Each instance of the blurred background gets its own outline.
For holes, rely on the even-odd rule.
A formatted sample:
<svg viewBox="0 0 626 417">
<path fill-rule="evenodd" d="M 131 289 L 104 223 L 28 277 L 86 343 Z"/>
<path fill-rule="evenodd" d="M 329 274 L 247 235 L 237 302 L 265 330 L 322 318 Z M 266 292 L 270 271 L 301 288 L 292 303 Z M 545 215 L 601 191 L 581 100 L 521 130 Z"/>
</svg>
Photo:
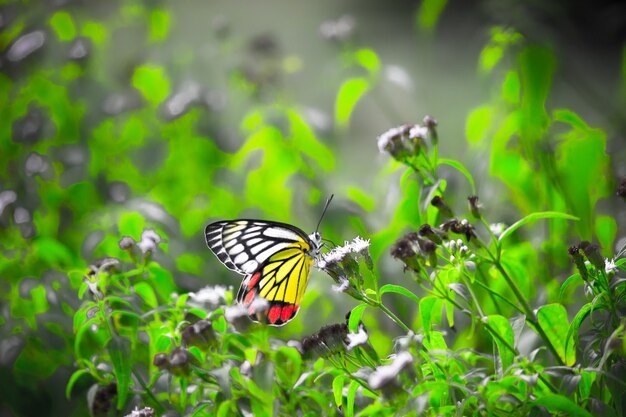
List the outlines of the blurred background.
<svg viewBox="0 0 626 417">
<path fill-rule="evenodd" d="M 75 293 L 85 269 L 103 256 L 125 257 L 117 242 L 126 234 L 138 240 L 144 227 L 156 230 L 165 242 L 153 258 L 163 266 L 166 281 L 178 292 L 196 291 L 207 284 L 239 285 L 238 278 L 221 266 L 206 247 L 202 230 L 207 223 L 222 218 L 253 217 L 289 222 L 311 233 L 327 196 L 336 195 L 321 228 L 324 235 L 339 244 L 358 235 L 372 240 L 372 253 L 382 271 L 402 280 L 401 268 L 387 256 L 389 245 L 411 226 L 409 193 L 402 185 L 403 168 L 377 149 L 376 137 L 394 125 L 420 123 L 426 114 L 438 119 L 441 157 L 459 160 L 474 174 L 481 199 L 493 220 L 509 223 L 532 209 L 532 193 L 511 199 L 512 186 L 491 167 L 489 142 L 510 109 L 520 105 L 519 94 L 541 103 L 547 113 L 566 107 L 599 135 L 611 159 L 603 162 L 603 185 L 594 195 L 601 213 L 615 215 L 615 236 L 624 231 L 625 213 L 603 200 L 615 178 L 626 175 L 624 137 L 626 130 L 626 6 L 621 2 L 547 1 L 315 1 L 72 1 L 2 1 L 0 8 L 0 284 L 2 311 L 0 327 L 0 415 L 82 415 L 85 400 L 77 394 L 67 401 L 63 388 L 72 369 L 72 312 L 81 305 Z M 332 281 L 314 271 L 299 318 L 273 334 L 280 339 L 302 336 L 329 322 L 340 322 L 354 302 L 330 289 Z M 449 182 L 447 201 L 461 210 L 471 189 L 458 173 L 442 172 Z M 528 47 L 537 48 L 530 62 L 522 55 Z M 591 240 L 594 231 L 581 225 L 579 232 Z M 398 301 L 399 315 L 412 314 Z M 537 152 L 552 152 L 554 148 L 537 146 Z M 558 138 L 559 127 L 546 134 Z"/>
</svg>

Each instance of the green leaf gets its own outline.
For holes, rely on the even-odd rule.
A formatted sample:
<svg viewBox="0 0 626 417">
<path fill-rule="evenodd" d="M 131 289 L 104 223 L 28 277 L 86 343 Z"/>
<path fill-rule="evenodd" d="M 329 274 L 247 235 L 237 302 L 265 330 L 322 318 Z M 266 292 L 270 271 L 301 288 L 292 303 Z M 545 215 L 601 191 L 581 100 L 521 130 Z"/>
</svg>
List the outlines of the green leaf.
<svg viewBox="0 0 626 417">
<path fill-rule="evenodd" d="M 421 3 L 417 13 L 416 22 L 419 28 L 426 31 L 433 31 L 439 19 L 447 4 L 447 0 L 423 0 Z"/>
<path fill-rule="evenodd" d="M 354 404 L 357 390 L 361 386 L 356 380 L 352 380 L 348 388 L 346 405 L 345 414 L 346 417 L 354 417 Z"/>
<path fill-rule="evenodd" d="M 495 44 L 491 44 L 484 47 L 481 52 L 479 59 L 479 68 L 480 72 L 486 74 L 490 73 L 501 60 L 504 54 L 504 48 L 500 45 Z"/>
<path fill-rule="evenodd" d="M 609 257 L 612 252 L 613 244 L 616 237 L 617 231 L 617 224 L 615 218 L 611 216 L 607 216 L 601 215 L 596 218 L 595 225 L 595 232 L 599 242 L 605 255 Z"/>
<path fill-rule="evenodd" d="M 298 151 L 312 159 L 324 170 L 329 171 L 335 168 L 335 158 L 334 153 L 319 140 L 315 136 L 314 132 L 298 112 L 289 109 L 287 112 L 291 125 L 291 141 L 293 145 Z"/>
<path fill-rule="evenodd" d="M 82 25 L 80 30 L 81 36 L 88 38 L 97 46 L 101 46 L 107 41 L 109 34 L 105 26 L 99 22 L 93 21 L 83 21 Z"/>
<path fill-rule="evenodd" d="M 233 404 L 233 400 L 226 400 L 221 403 L 218 408 L 217 412 L 216 417 L 225 417 L 229 416 L 233 414 L 231 411 L 231 405 Z"/>
<path fill-rule="evenodd" d="M 130 236 L 138 242 L 145 227 L 145 220 L 143 216 L 139 213 L 135 212 L 124 212 L 120 217 L 118 224 L 118 228 L 120 235 L 125 236 Z"/>
<path fill-rule="evenodd" d="M 580 116 L 569 110 L 560 109 L 553 112 L 554 121 L 562 123 L 571 128 L 556 136 L 557 145 L 554 151 L 554 157 L 556 164 L 556 174 L 559 179 L 560 190 L 564 195 L 568 204 L 568 211 L 582 219 L 575 226 L 581 239 L 592 240 L 594 229 L 594 213 L 596 205 L 599 199 L 610 196 L 613 191 L 609 180 L 612 176 L 609 156 L 606 147 L 606 133 L 602 130 L 588 126 Z M 609 238 L 611 225 L 607 225 L 606 238 Z M 555 125 L 555 129 L 563 130 L 562 126 Z"/>
<path fill-rule="evenodd" d="M 117 409 L 120 410 L 125 406 L 127 397 L 128 397 L 131 378 L 132 365 L 131 358 L 131 350 L 130 343 L 127 339 L 115 336 L 108 342 L 108 351 L 115 376 L 117 385 Z"/>
<path fill-rule="evenodd" d="M 132 83 L 135 88 L 140 91 L 146 100 L 154 107 L 158 106 L 168 96 L 170 88 L 168 79 L 163 68 L 158 66 L 150 65 L 144 65 L 135 69 L 132 79 Z"/>
<path fill-rule="evenodd" d="M 40 260 L 51 266 L 63 266 L 72 264 L 73 253 L 67 246 L 55 239 L 43 237 L 42 238 L 38 238 L 33 241 L 34 253 Z"/>
<path fill-rule="evenodd" d="M 558 394 L 546 394 L 531 402 L 535 405 L 544 407 L 553 414 L 558 413 L 560 416 L 561 412 L 570 417 L 592 417 L 594 416 L 579 406 L 569 398 Z"/>
<path fill-rule="evenodd" d="M 201 256 L 189 253 L 183 253 L 176 258 L 176 265 L 177 269 L 181 271 L 197 275 L 201 275 L 203 272 L 203 268 L 205 264 L 205 259 Z"/>
<path fill-rule="evenodd" d="M 565 280 L 561 286 L 559 294 L 559 301 L 562 301 L 566 290 L 571 284 L 576 283 L 579 285 L 583 282 L 581 278 L 580 274 L 577 273 L 569 277 Z"/>
<path fill-rule="evenodd" d="M 167 11 L 160 9 L 152 9 L 150 13 L 150 32 L 149 37 L 150 41 L 155 42 L 161 41 L 166 39 L 170 28 L 170 15 Z"/>
<path fill-rule="evenodd" d="M 76 382 L 84 375 L 89 374 L 89 372 L 85 369 L 79 369 L 75 371 L 74 371 L 70 378 L 69 379 L 66 385 L 66 398 L 70 400 L 72 389 Z"/>
<path fill-rule="evenodd" d="M 491 315 L 487 317 L 487 322 L 496 335 L 493 335 L 493 339 L 496 344 L 503 371 L 512 365 L 516 352 L 512 349 L 515 345 L 514 333 L 510 323 L 506 318 L 500 315 Z"/>
<path fill-rule="evenodd" d="M 409 298 L 419 305 L 421 300 L 413 293 L 407 289 L 401 286 L 391 284 L 387 284 L 380 288 L 379 293 L 379 297 L 382 297 L 383 294 L 390 292 L 398 294 L 403 295 L 408 298 Z"/>
<path fill-rule="evenodd" d="M 351 310 L 348 322 L 349 331 L 353 333 L 357 333 L 358 329 L 358 325 L 361 321 L 361 319 L 365 310 L 369 305 L 364 303 L 358 305 Z"/>
<path fill-rule="evenodd" d="M 589 316 L 593 309 L 593 303 L 587 303 L 583 305 L 573 319 L 569 327 L 566 339 L 566 345 L 565 349 L 567 350 L 571 348 L 570 343 L 574 343 L 574 347 L 578 344 L 579 336 L 579 329 L 583 321 Z"/>
<path fill-rule="evenodd" d="M 276 367 L 276 375 L 279 381 L 288 389 L 292 389 L 302 372 L 302 359 L 299 352 L 295 348 L 283 346 L 276 351 L 275 362 L 281 366 Z"/>
<path fill-rule="evenodd" d="M 465 127 L 465 134 L 469 143 L 474 144 L 481 142 L 486 138 L 488 130 L 491 128 L 494 111 L 493 107 L 489 106 L 482 106 L 472 110 L 467 119 Z"/>
<path fill-rule="evenodd" d="M 419 302 L 419 309 L 420 315 L 422 319 L 422 323 L 424 331 L 428 334 L 430 331 L 433 323 L 433 319 L 437 319 L 439 322 L 441 318 L 441 299 L 437 298 L 433 296 L 427 296 L 422 298 Z"/>
<path fill-rule="evenodd" d="M 339 374 L 333 379 L 332 386 L 335 403 L 336 407 L 341 407 L 343 402 L 343 391 L 344 381 L 346 377 L 343 374 Z"/>
<path fill-rule="evenodd" d="M 549 212 L 538 212 L 532 213 L 526 216 L 520 220 L 516 222 L 507 228 L 500 236 L 498 240 L 501 242 L 510 235 L 518 229 L 526 224 L 533 222 L 540 219 L 551 219 L 549 218 L 572 220 L 577 221 L 580 219 L 574 216 L 559 212 L 547 211 Z"/>
<path fill-rule="evenodd" d="M 134 285 L 134 290 L 143 300 L 150 308 L 158 308 L 158 301 L 155 293 L 152 287 L 148 283 L 144 282 L 140 282 Z"/>
<path fill-rule="evenodd" d="M 367 48 L 363 48 L 355 52 L 355 58 L 358 63 L 367 70 L 373 76 L 379 72 L 380 68 L 380 61 L 377 54 L 372 50 Z"/>
<path fill-rule="evenodd" d="M 561 360 L 565 365 L 570 366 L 575 363 L 576 357 L 572 335 L 568 332 L 569 322 L 566 309 L 563 305 L 554 303 L 542 306 L 537 310 L 537 317 L 539 325 L 546 335 L 552 345 L 555 349 Z"/>
<path fill-rule="evenodd" d="M 455 160 L 447 159 L 438 159 L 438 165 L 447 165 L 451 166 L 456 169 L 464 175 L 468 181 L 470 185 L 472 190 L 472 194 L 476 195 L 476 190 L 475 183 L 473 177 L 469 171 L 459 162 Z"/>
<path fill-rule="evenodd" d="M 335 108 L 335 121 L 337 126 L 341 128 L 346 128 L 348 124 L 355 106 L 361 97 L 369 90 L 370 86 L 369 82 L 363 78 L 352 78 L 343 83 L 340 88 L 337 96 Z"/>
<path fill-rule="evenodd" d="M 370 212 L 375 209 L 375 200 L 363 191 L 356 187 L 352 186 L 347 188 L 347 194 L 348 198 L 357 203 L 364 211 Z"/>
<path fill-rule="evenodd" d="M 507 72 L 507 73 L 504 81 L 502 85 L 502 90 L 501 95 L 504 100 L 511 104 L 518 104 L 520 100 L 521 87 L 518 72 L 511 70 Z"/>
<path fill-rule="evenodd" d="M 518 56 L 518 62 L 520 69 L 520 74 L 522 90 L 521 104 L 522 112 L 522 121 L 520 125 L 521 137 L 526 147 L 535 146 L 544 134 L 549 120 L 544 106 L 550 91 L 556 61 L 553 52 L 547 48 L 531 46 L 524 49 Z"/>
<path fill-rule="evenodd" d="M 70 14 L 64 11 L 58 11 L 52 15 L 49 22 L 52 28 L 58 37 L 62 41 L 70 41 L 74 39 L 76 35 L 76 29 L 72 18 Z"/>
</svg>

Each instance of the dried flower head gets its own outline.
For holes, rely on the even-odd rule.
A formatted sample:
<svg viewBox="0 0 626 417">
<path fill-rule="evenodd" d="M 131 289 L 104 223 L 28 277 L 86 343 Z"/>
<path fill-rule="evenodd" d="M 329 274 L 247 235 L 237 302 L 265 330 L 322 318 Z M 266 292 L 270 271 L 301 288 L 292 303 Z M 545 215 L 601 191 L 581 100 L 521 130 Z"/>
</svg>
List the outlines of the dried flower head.
<svg viewBox="0 0 626 417">
<path fill-rule="evenodd" d="M 480 210 L 482 207 L 482 205 L 479 201 L 479 200 L 478 196 L 474 195 L 468 197 L 468 202 L 471 214 L 475 219 L 479 219 L 481 218 L 481 214 Z"/>
<path fill-rule="evenodd" d="M 358 327 L 358 333 L 348 333 L 346 337 L 347 337 L 347 350 L 350 351 L 356 347 L 362 345 L 366 344 L 368 340 L 368 335 L 365 329 L 365 327 L 361 322 Z"/>
<path fill-rule="evenodd" d="M 379 366 L 376 369 L 369 377 L 368 382 L 372 389 L 384 389 L 391 386 L 393 388 L 397 386 L 397 378 L 401 371 L 413 363 L 413 358 L 409 352 L 404 351 L 396 354 L 391 364 Z"/>
</svg>

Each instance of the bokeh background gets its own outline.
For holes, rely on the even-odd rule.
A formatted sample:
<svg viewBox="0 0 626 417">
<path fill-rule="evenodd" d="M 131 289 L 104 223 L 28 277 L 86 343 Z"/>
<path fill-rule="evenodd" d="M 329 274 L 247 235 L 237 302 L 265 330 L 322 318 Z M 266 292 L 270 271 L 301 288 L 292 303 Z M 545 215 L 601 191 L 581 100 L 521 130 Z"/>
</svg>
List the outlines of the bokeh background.
<svg viewBox="0 0 626 417">
<path fill-rule="evenodd" d="M 3 1 L 0 12 L 0 288 L 2 307 L 0 328 L 0 415 L 85 415 L 84 386 L 68 401 L 63 390 L 72 368 L 72 313 L 81 304 L 75 293 L 83 270 L 102 256 L 124 256 L 117 243 L 124 234 L 139 240 L 143 228 L 154 228 L 166 242 L 155 255 L 165 288 L 181 292 L 195 291 L 208 284 L 239 285 L 238 278 L 221 266 L 204 246 L 203 226 L 219 218 L 254 217 L 289 222 L 309 232 L 314 228 L 327 195 L 336 195 L 321 228 L 324 235 L 339 244 L 358 235 L 372 239 L 372 251 L 380 270 L 402 280 L 401 268 L 386 255 L 390 244 L 407 228 L 411 216 L 398 215 L 397 203 L 403 199 L 401 166 L 379 152 L 375 139 L 388 128 L 405 123 L 419 123 L 426 114 L 439 120 L 440 154 L 460 161 L 475 175 L 479 193 L 493 219 L 510 223 L 524 213 L 524 204 L 511 205 L 511 190 L 490 173 L 490 127 L 499 117 L 498 109 L 515 104 L 506 98 L 507 75 L 519 65 L 519 48 L 539 44 L 546 58 L 535 62 L 544 76 L 545 108 L 569 108 L 606 140 L 606 183 L 596 197 L 608 197 L 608 185 L 626 172 L 624 138 L 626 127 L 626 7 L 620 1 L 393 1 L 109 1 Z M 314 272 L 300 316 L 274 334 L 283 339 L 304 335 L 326 323 L 340 321 L 354 302 L 331 290 L 332 280 Z M 449 172 L 449 203 L 462 208 L 470 191 L 463 177 Z M 615 216 L 616 237 L 626 223 L 624 211 L 600 200 L 600 211 Z M 410 317 L 411 311 L 397 300 L 398 314 Z"/>
</svg>

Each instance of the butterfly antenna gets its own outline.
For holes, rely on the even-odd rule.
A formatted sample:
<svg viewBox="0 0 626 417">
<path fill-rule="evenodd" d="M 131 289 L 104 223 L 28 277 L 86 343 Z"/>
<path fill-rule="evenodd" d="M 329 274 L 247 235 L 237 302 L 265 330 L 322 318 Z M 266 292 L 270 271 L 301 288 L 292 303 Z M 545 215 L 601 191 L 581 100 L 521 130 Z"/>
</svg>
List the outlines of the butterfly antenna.
<svg viewBox="0 0 626 417">
<path fill-rule="evenodd" d="M 325 247 L 329 247 L 333 248 L 337 246 L 332 240 L 324 238 L 322 238 L 323 243 L 324 242 L 323 246 Z"/>
<path fill-rule="evenodd" d="M 334 194 L 330 194 L 332 195 L 327 199 L 323 210 L 322 215 L 321 215 L 316 228 L 314 232 L 318 232 L 319 227 L 324 216 L 328 207 L 334 196 Z"/>
</svg>

